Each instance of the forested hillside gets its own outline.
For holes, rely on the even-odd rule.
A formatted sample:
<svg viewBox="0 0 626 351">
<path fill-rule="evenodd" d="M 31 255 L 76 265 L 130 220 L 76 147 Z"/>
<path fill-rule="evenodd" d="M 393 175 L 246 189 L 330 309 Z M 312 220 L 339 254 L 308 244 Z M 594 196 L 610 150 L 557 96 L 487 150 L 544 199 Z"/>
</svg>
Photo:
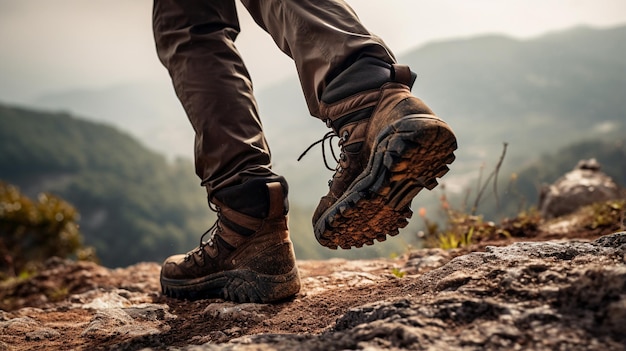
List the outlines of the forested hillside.
<svg viewBox="0 0 626 351">
<path fill-rule="evenodd" d="M 94 246 L 103 263 L 108 266 L 123 266 L 143 260 L 159 260 L 172 253 L 190 249 L 212 220 L 206 205 L 205 194 L 194 174 L 191 162 L 184 160 L 169 162 L 162 156 L 148 150 L 126 134 L 108 126 L 78 119 L 65 114 L 54 114 L 0 105 L 0 179 L 16 185 L 25 193 L 31 196 L 43 191 L 49 191 L 62 197 L 74 205 L 80 212 L 80 230 L 85 235 L 86 244 Z"/>
<path fill-rule="evenodd" d="M 85 244 L 95 247 L 104 264 L 111 267 L 122 266 L 141 261 L 159 261 L 170 254 L 185 252 L 195 246 L 200 235 L 215 219 L 207 208 L 204 190 L 199 186 L 190 161 L 184 160 L 169 162 L 163 157 L 145 148 L 131 137 L 109 126 L 86 121 L 64 114 L 55 114 L 14 107 L 0 106 L 0 179 L 19 186 L 24 193 L 32 197 L 45 190 L 61 196 L 75 206 L 80 213 L 80 229 L 85 238 Z M 486 219 L 495 220 L 506 215 L 514 215 L 520 208 L 536 205 L 540 185 L 554 180 L 574 167 L 579 159 L 594 157 L 603 165 L 604 170 L 622 185 L 626 185 L 626 143 L 622 137 L 608 140 L 593 140 L 577 143 L 554 152 L 548 152 L 527 166 L 510 164 L 503 168 L 500 178 L 500 200 L 497 206 L 492 195 L 488 194 L 479 209 Z M 418 216 L 411 221 L 411 226 L 400 235 L 372 247 L 347 251 L 332 251 L 318 245 L 312 233 L 310 218 L 312 209 L 293 204 L 290 213 L 290 229 L 298 257 L 304 259 L 337 257 L 354 258 L 388 256 L 405 252 L 410 245 L 420 245 L 416 235 L 422 223 Z M 414 200 L 414 209 L 424 206 L 437 209 L 438 203 L 424 203 L 424 193 Z M 516 182 L 509 184 L 511 173 L 517 174 Z M 462 199 L 452 199 L 454 206 L 458 205 Z M 442 190 L 432 192 L 435 198 Z M 429 210 L 429 216 L 437 213 Z"/>
</svg>

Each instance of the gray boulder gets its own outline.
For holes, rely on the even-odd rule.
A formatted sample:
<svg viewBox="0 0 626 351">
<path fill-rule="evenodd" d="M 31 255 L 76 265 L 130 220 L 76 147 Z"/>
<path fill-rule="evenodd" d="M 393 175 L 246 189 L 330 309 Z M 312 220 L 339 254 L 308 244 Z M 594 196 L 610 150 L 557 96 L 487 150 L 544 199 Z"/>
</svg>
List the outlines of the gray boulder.
<svg viewBox="0 0 626 351">
<path fill-rule="evenodd" d="M 600 170 L 602 166 L 594 159 L 581 160 L 574 169 L 557 180 L 554 184 L 546 186 L 542 189 L 539 201 L 539 208 L 543 218 L 548 219 L 554 218 L 569 214 L 584 206 L 594 203 L 618 199 L 622 198 L 622 191 L 618 185 L 608 176 Z"/>
</svg>

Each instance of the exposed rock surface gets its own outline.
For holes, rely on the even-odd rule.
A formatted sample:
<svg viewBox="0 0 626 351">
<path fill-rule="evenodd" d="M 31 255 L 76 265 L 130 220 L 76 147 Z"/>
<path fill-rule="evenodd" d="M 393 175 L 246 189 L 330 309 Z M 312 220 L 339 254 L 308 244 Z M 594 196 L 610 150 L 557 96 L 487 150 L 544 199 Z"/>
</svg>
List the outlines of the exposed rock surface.
<svg viewBox="0 0 626 351">
<path fill-rule="evenodd" d="M 626 350 L 626 233 L 617 233 L 592 241 L 521 242 L 462 255 L 441 250 L 417 251 L 396 260 L 346 261 L 342 260 L 300 262 L 304 290 L 295 299 L 274 305 L 235 304 L 218 300 L 181 301 L 163 297 L 158 292 L 158 264 L 145 263 L 123 269 L 109 270 L 93 264 L 54 260 L 38 275 L 20 283 L 2 286 L 0 321 L 0 350 L 88 350 L 95 349 L 164 350 L 344 350 L 493 350 L 497 349 L 552 350 Z"/>
<path fill-rule="evenodd" d="M 544 187 L 540 196 L 539 208 L 544 219 L 549 219 L 565 215 L 571 213 L 584 206 L 597 202 L 620 199 L 624 197 L 623 190 L 616 184 L 614 180 L 601 171 L 601 165 L 594 159 L 581 160 L 574 169 L 560 178 L 553 184 Z"/>
</svg>

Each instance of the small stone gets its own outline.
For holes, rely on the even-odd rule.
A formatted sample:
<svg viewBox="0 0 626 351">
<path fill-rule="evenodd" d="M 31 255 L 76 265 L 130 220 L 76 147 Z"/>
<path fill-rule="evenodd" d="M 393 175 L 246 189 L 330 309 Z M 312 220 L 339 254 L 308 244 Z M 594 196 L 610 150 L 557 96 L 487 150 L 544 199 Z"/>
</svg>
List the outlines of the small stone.
<svg viewBox="0 0 626 351">
<path fill-rule="evenodd" d="M 35 331 L 27 333 L 26 336 L 26 340 L 29 341 L 39 341 L 41 340 L 55 338 L 60 336 L 59 332 L 51 328 L 42 328 Z"/>
</svg>

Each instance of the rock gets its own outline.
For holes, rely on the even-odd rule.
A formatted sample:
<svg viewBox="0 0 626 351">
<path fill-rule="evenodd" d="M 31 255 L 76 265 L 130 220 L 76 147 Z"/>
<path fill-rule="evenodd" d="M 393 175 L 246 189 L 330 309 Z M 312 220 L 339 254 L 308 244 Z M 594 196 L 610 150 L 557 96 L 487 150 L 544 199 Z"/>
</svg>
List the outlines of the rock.
<svg viewBox="0 0 626 351">
<path fill-rule="evenodd" d="M 300 262 L 304 291 L 293 299 L 274 304 L 237 304 L 217 299 L 190 301 L 167 298 L 154 292 L 158 285 L 158 264 L 140 264 L 129 268 L 112 270 L 66 261 L 51 265 L 51 270 L 82 277 L 81 288 L 95 286 L 85 291 L 68 294 L 63 300 L 41 302 L 24 296 L 32 305 L 0 312 L 0 350 L 65 349 L 111 350 L 115 349 L 208 351 L 241 350 L 596 350 L 626 350 L 626 233 L 616 233 L 591 241 L 518 242 L 504 247 L 488 246 L 485 251 L 465 254 L 461 251 L 422 250 L 405 255 L 401 260 L 318 261 Z M 39 294 L 42 286 L 58 286 L 51 272 L 43 272 L 31 281 L 22 283 L 34 294 Z M 398 269 L 407 273 L 401 276 L 391 273 Z"/>
<path fill-rule="evenodd" d="M 622 191 L 618 185 L 608 176 L 600 171 L 601 165 L 594 159 L 581 160 L 574 169 L 557 180 L 554 184 L 544 187 L 541 192 L 539 203 L 539 208 L 543 218 L 548 219 L 562 216 L 571 213 L 584 206 L 599 202 L 618 199 L 622 198 Z"/>
<path fill-rule="evenodd" d="M 206 318 L 221 319 L 242 323 L 263 321 L 267 316 L 262 313 L 265 305 L 249 303 L 238 304 L 229 302 L 224 303 L 209 304 L 202 313 Z"/>
<path fill-rule="evenodd" d="M 410 274 L 415 274 L 424 272 L 441 266 L 449 261 L 451 257 L 450 253 L 446 250 L 435 248 L 430 249 L 416 250 L 408 254 L 407 261 L 403 270 L 404 271 Z"/>
<path fill-rule="evenodd" d="M 57 331 L 51 328 L 43 328 L 27 333 L 26 334 L 26 340 L 29 341 L 36 341 L 53 338 L 59 337 L 61 334 Z"/>
<path fill-rule="evenodd" d="M 352 349 L 367 350 L 493 350 L 508 349 L 545 350 L 626 350 L 626 278 L 625 253 L 626 233 L 618 233 L 592 242 L 550 242 L 518 243 L 505 247 L 489 247 L 487 252 L 473 253 L 455 258 L 445 265 L 423 275 L 408 289 L 417 293 L 412 298 L 377 302 L 352 309 L 339 318 L 333 328 L 319 335 L 269 334 L 242 337 L 220 345 L 189 346 L 186 350 L 334 350 Z"/>
<path fill-rule="evenodd" d="M 82 301 L 89 298 L 93 299 L 82 305 L 83 309 L 95 310 L 95 315 L 80 336 L 88 338 L 103 338 L 114 336 L 121 336 L 121 340 L 151 335 L 157 335 L 170 330 L 166 322 L 177 317 L 169 313 L 169 306 L 161 304 L 142 303 L 133 305 L 128 299 L 133 293 L 120 289 L 94 294 L 90 292 L 72 299 Z"/>
<path fill-rule="evenodd" d="M 142 321 L 157 322 L 157 323 L 174 319 L 178 318 L 170 313 L 169 312 L 169 306 L 162 304 L 141 304 L 128 308 L 124 308 L 123 311 L 124 311 L 135 320 Z"/>
<path fill-rule="evenodd" d="M 14 318 L 0 323 L 0 331 L 7 334 L 11 333 L 15 333 L 17 334 L 22 333 L 26 333 L 32 331 L 32 330 L 40 327 L 40 323 L 33 319 L 29 317 L 17 317 L 19 318 Z"/>
<path fill-rule="evenodd" d="M 98 310 L 127 307 L 131 305 L 130 301 L 117 291 L 113 291 L 93 290 L 81 295 L 72 297 L 72 301 L 79 302 L 82 308 L 89 309 Z M 84 301 L 86 300 L 91 300 L 88 302 Z"/>
<path fill-rule="evenodd" d="M 150 335 L 159 334 L 163 331 L 156 326 L 144 323 L 134 323 L 134 319 L 122 309 L 113 308 L 115 309 L 106 309 L 97 311 L 94 317 L 80 335 L 81 337 L 93 339 L 110 338 L 117 338 L 121 342 L 127 339 Z"/>
</svg>

